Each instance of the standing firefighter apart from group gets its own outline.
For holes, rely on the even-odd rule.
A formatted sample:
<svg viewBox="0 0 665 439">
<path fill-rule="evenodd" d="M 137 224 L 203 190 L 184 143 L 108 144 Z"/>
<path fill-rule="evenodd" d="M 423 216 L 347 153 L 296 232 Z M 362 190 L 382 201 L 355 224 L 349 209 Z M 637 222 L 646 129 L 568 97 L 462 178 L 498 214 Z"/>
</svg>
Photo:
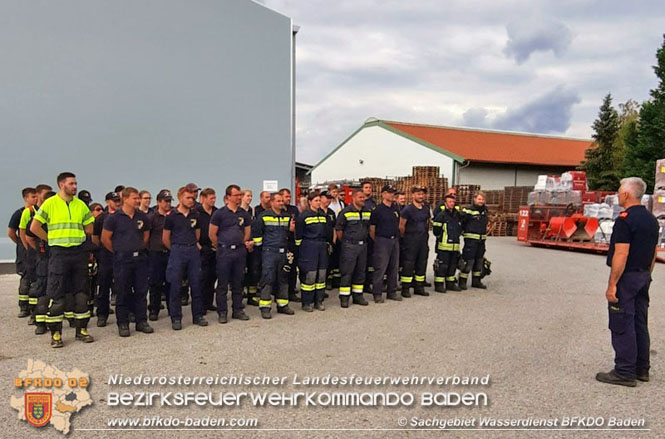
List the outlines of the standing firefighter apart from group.
<svg viewBox="0 0 665 439">
<path fill-rule="evenodd" d="M 607 262 L 611 269 L 606 295 L 608 303 L 609 321 L 612 345 L 615 352 L 614 369 L 607 373 L 598 373 L 595 378 L 601 382 L 632 387 L 636 386 L 636 379 L 645 382 L 649 381 L 650 357 L 650 343 L 648 323 L 649 289 L 651 282 L 651 276 L 656 260 L 656 248 L 659 237 L 659 226 L 657 220 L 640 202 L 646 190 L 646 185 L 642 179 L 635 177 L 622 179 L 618 194 L 619 204 L 626 209 L 616 220 L 613 228 Z"/>
<path fill-rule="evenodd" d="M 87 333 L 87 326 L 90 316 L 88 305 L 87 279 L 88 275 L 88 253 L 84 247 L 86 236 L 92 234 L 94 218 L 86 204 L 75 196 L 77 192 L 77 182 L 74 173 L 64 172 L 57 177 L 59 193 L 45 201 L 36 214 L 30 228 L 31 232 L 41 239 L 47 241 L 50 248 L 48 267 L 47 294 L 50 300 L 46 322 L 52 333 L 51 346 L 57 348 L 62 347 L 62 323 L 68 302 L 73 304 L 76 333 L 76 339 L 88 343 L 94 341 L 93 337 Z M 44 232 L 41 224 L 47 224 L 48 232 Z"/>
</svg>

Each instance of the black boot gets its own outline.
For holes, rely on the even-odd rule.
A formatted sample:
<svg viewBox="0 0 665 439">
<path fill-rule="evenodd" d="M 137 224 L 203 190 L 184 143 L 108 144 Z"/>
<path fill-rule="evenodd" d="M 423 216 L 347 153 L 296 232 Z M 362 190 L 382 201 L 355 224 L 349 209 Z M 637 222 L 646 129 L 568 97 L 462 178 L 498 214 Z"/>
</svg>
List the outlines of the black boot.
<svg viewBox="0 0 665 439">
<path fill-rule="evenodd" d="M 148 334 L 153 333 L 154 331 L 153 327 L 149 325 L 148 321 L 145 321 L 137 323 L 135 328 L 137 332 L 140 332 Z"/>
<path fill-rule="evenodd" d="M 364 299 L 363 294 L 364 293 L 353 293 L 353 303 L 356 304 L 363 306 L 367 306 L 368 304 L 368 302 Z"/>
<path fill-rule="evenodd" d="M 64 346 L 64 344 L 62 340 L 61 331 L 52 331 L 51 343 L 51 347 L 54 348 L 60 348 Z"/>
<path fill-rule="evenodd" d="M 348 308 L 349 306 L 349 295 L 339 295 L 340 299 L 341 307 L 344 308 Z"/>
<path fill-rule="evenodd" d="M 27 307 L 21 307 L 18 316 L 20 318 L 24 318 L 30 316 L 30 312 L 28 311 Z"/>
<path fill-rule="evenodd" d="M 446 284 L 446 290 L 451 291 L 461 291 L 461 289 L 457 284 L 455 280 L 449 281 L 447 279 Z"/>
<path fill-rule="evenodd" d="M 419 283 L 415 285 L 414 289 L 414 293 L 415 295 L 424 296 L 429 296 L 429 294 L 428 292 L 424 290 L 424 285 L 421 283 Z"/>
<path fill-rule="evenodd" d="M 467 290 L 467 277 L 462 276 L 462 274 L 460 274 L 458 281 L 458 285 L 460 289 L 461 290 Z"/>
<path fill-rule="evenodd" d="M 446 293 L 446 284 L 443 282 L 435 282 L 435 292 L 442 293 Z"/>
<path fill-rule="evenodd" d="M 402 284 L 401 293 L 402 297 L 409 298 L 413 297 L 412 296 L 409 290 L 410 289 L 410 285 L 408 284 Z"/>
<path fill-rule="evenodd" d="M 45 333 L 46 333 L 46 326 L 42 323 L 37 323 L 34 331 L 35 335 L 41 335 Z"/>
<path fill-rule="evenodd" d="M 87 328 L 77 328 L 76 331 L 76 337 L 75 335 L 76 340 L 79 340 L 84 342 L 85 343 L 89 343 L 94 342 L 94 338 L 87 332 Z"/>
<path fill-rule="evenodd" d="M 475 276 L 472 278 L 472 282 L 471 286 L 474 288 L 485 289 L 487 289 L 486 285 L 485 285 L 482 283 L 480 278 Z"/>
<path fill-rule="evenodd" d="M 283 306 L 278 306 L 277 308 L 277 312 L 281 314 L 289 315 L 293 315 L 296 313 L 287 305 Z"/>
<path fill-rule="evenodd" d="M 130 331 L 129 326 L 127 323 L 123 323 L 118 325 L 118 332 L 120 337 L 129 337 L 130 335 Z"/>
</svg>

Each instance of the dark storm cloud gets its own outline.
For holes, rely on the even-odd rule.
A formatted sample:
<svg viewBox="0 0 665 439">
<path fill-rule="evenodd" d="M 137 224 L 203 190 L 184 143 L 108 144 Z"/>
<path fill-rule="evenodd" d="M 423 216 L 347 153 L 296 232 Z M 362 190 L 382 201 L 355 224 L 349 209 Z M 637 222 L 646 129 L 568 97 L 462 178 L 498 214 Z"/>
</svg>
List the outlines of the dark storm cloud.
<svg viewBox="0 0 665 439">
<path fill-rule="evenodd" d="M 581 101 L 578 93 L 559 86 L 549 92 L 515 109 L 510 109 L 503 115 L 498 116 L 492 123 L 493 128 L 504 130 L 522 131 L 534 133 L 565 133 L 570 126 L 573 106 Z"/>
<path fill-rule="evenodd" d="M 549 21 L 525 19 L 525 20 L 508 24 L 507 29 L 509 39 L 503 52 L 508 56 L 514 58 L 517 64 L 522 64 L 535 52 L 541 51 L 545 52 L 552 51 L 557 57 L 561 57 L 569 46 L 572 39 L 571 33 L 567 26 L 561 23 Z"/>
<path fill-rule="evenodd" d="M 517 131 L 535 133 L 554 133 L 559 134 L 564 133 L 570 128 L 573 106 L 580 102 L 580 97 L 575 91 L 569 90 L 562 86 L 558 86 L 552 90 L 520 106 L 510 108 L 503 113 L 497 115 L 493 118 L 489 118 L 489 113 L 485 108 L 479 107 L 472 108 L 463 113 L 462 124 L 468 127 L 497 129 L 498 130 Z"/>
</svg>

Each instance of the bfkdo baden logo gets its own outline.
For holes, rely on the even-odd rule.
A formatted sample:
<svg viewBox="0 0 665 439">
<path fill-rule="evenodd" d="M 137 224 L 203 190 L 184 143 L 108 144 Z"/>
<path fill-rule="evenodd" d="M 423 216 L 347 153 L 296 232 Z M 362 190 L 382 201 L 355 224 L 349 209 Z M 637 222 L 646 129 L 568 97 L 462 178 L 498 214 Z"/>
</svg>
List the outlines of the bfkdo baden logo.
<svg viewBox="0 0 665 439">
<path fill-rule="evenodd" d="M 90 383 L 89 375 L 77 369 L 66 372 L 40 361 L 28 360 L 28 365 L 26 369 L 22 370 L 14 380 L 14 390 L 25 392 L 20 397 L 12 396 L 10 400 L 11 406 L 18 411 L 18 418 L 36 427 L 45 427 L 50 425 L 64 434 L 69 434 L 71 417 L 93 402 L 87 390 Z"/>
<path fill-rule="evenodd" d="M 52 409 L 52 393 L 27 393 L 24 395 L 25 399 L 25 419 L 31 424 L 37 427 L 42 427 L 48 424 L 49 420 L 51 419 Z"/>
</svg>

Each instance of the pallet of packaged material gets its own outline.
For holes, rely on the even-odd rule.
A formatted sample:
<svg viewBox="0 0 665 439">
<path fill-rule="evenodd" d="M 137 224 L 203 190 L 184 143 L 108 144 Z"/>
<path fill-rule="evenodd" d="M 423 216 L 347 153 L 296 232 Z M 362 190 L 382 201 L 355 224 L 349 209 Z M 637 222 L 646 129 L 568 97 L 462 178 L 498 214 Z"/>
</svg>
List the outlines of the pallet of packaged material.
<svg viewBox="0 0 665 439">
<path fill-rule="evenodd" d="M 657 160 L 656 164 L 655 183 L 655 190 L 665 190 L 665 159 L 660 159 L 662 160 Z"/>
<path fill-rule="evenodd" d="M 665 218 L 665 190 L 655 190 L 652 199 L 652 213 L 656 218 L 660 219 Z"/>
</svg>

